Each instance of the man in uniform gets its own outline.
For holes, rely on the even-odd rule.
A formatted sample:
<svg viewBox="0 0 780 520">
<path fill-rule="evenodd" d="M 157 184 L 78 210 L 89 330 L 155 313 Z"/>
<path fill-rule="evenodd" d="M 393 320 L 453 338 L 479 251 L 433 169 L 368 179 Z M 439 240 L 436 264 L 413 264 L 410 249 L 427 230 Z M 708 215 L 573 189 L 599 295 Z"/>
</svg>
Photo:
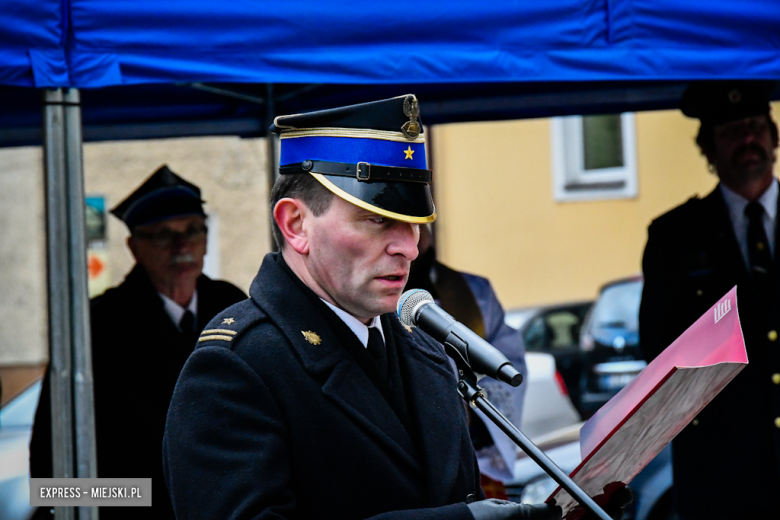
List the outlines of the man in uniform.
<svg viewBox="0 0 780 520">
<path fill-rule="evenodd" d="M 673 442 L 675 505 L 682 519 L 770 518 L 778 516 L 776 496 L 780 491 L 780 343 L 777 339 L 780 328 L 780 289 L 778 285 L 777 240 L 778 181 L 772 176 L 778 141 L 777 126 L 771 117 L 768 96 L 772 86 L 762 82 L 731 81 L 691 83 L 680 104 L 684 114 L 702 120 L 697 143 L 720 182 L 716 189 L 703 199 L 694 198 L 655 220 L 650 227 L 643 262 L 645 282 L 640 311 L 640 346 L 646 358 L 651 361 L 736 284 L 739 312 L 750 363 Z"/>
<path fill-rule="evenodd" d="M 281 253 L 267 255 L 250 289 L 250 299 L 221 313 L 208 326 L 180 376 L 169 411 L 164 444 L 166 478 L 178 520 L 225 518 L 331 518 L 345 520 L 372 518 L 495 520 L 514 518 L 560 518 L 560 509 L 553 506 L 529 506 L 499 501 L 480 501 L 479 475 L 454 376 L 442 347 L 417 329 L 405 329 L 393 312 L 407 280 L 410 262 L 417 256 L 418 226 L 435 219 L 417 99 L 411 95 L 303 115 L 277 117 L 272 129 L 281 135 L 281 175 L 271 195 L 275 234 Z"/>
<path fill-rule="evenodd" d="M 131 231 L 127 243 L 137 263 L 122 284 L 93 299 L 90 304 L 98 475 L 105 478 L 152 477 L 152 511 L 115 507 L 101 508 L 100 515 L 103 519 L 148 517 L 158 519 L 174 519 L 163 477 L 161 447 L 168 405 L 178 376 L 202 329 L 220 311 L 246 297 L 242 291 L 227 282 L 211 280 L 202 273 L 207 234 L 206 220 L 199 189 L 163 166 L 112 211 Z M 49 388 L 47 376 L 43 387 L 31 443 L 31 473 L 33 477 L 50 477 L 52 472 Z"/>
</svg>

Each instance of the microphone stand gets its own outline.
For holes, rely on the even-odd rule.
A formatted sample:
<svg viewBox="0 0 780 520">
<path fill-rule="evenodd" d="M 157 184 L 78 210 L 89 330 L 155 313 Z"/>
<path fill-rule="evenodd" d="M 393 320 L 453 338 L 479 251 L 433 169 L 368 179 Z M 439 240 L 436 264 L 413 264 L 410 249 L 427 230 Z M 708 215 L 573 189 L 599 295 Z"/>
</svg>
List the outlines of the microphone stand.
<svg viewBox="0 0 780 520">
<path fill-rule="evenodd" d="M 488 399 L 482 388 L 477 385 L 477 378 L 470 366 L 461 356 L 457 349 L 445 341 L 444 345 L 448 354 L 452 357 L 456 364 L 459 380 L 457 387 L 460 395 L 470 407 L 479 409 L 511 439 L 552 478 L 587 510 L 601 520 L 612 520 L 610 516 L 543 452 L 526 436 L 498 411 Z"/>
</svg>

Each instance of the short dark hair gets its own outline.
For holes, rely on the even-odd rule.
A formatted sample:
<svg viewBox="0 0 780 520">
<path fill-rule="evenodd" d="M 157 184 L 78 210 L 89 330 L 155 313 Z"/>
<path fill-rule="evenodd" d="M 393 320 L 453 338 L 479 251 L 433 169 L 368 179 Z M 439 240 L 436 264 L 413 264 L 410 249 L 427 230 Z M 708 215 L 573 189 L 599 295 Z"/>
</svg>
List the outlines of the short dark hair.
<svg viewBox="0 0 780 520">
<path fill-rule="evenodd" d="M 702 122 L 695 140 L 700 149 L 702 155 L 706 156 L 708 152 L 714 151 L 715 146 L 714 133 L 714 125 L 709 123 Z M 776 147 L 778 143 L 778 128 L 775 122 L 769 114 L 766 114 L 767 121 L 771 137 Z"/>
<path fill-rule="evenodd" d="M 325 187 L 310 174 L 302 173 L 296 174 L 280 175 L 273 187 L 271 195 L 270 207 L 273 237 L 280 251 L 284 249 L 285 240 L 273 216 L 274 209 L 278 201 L 284 198 L 294 198 L 302 201 L 316 217 L 325 213 L 329 208 L 332 200 L 335 195 Z"/>
</svg>

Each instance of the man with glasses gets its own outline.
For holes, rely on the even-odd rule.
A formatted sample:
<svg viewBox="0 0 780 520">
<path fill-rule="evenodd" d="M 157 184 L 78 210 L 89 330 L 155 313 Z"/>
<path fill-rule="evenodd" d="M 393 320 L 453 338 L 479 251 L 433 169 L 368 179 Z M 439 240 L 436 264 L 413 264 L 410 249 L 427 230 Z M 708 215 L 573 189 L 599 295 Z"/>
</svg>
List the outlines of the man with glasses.
<svg viewBox="0 0 780 520">
<path fill-rule="evenodd" d="M 696 142 L 720 182 L 714 191 L 702 199 L 694 198 L 655 220 L 650 226 L 643 264 L 645 281 L 640 312 L 640 346 L 648 361 L 654 358 L 736 284 L 739 314 L 750 363 L 673 441 L 673 455 L 675 506 L 681 519 L 777 518 L 777 495 L 780 489 L 780 292 L 778 284 L 777 241 L 778 182 L 773 173 L 778 143 L 778 129 L 770 114 L 769 97 L 775 82 L 724 81 L 692 83 L 680 102 L 684 114 L 702 121 Z"/>
<path fill-rule="evenodd" d="M 153 478 L 152 511 L 113 507 L 100 509 L 101 519 L 149 517 L 164 519 L 174 519 L 162 472 L 161 447 L 167 409 L 178 376 L 205 325 L 219 312 L 246 297 L 241 290 L 227 282 L 211 280 L 202 273 L 207 240 L 206 218 L 199 188 L 162 166 L 111 212 L 128 226 L 130 233 L 127 243 L 137 263 L 123 283 L 90 301 L 98 470 L 98 477 L 129 478 Z M 31 444 L 31 473 L 33 477 L 51 476 L 51 436 L 48 377 L 42 392 Z"/>
</svg>

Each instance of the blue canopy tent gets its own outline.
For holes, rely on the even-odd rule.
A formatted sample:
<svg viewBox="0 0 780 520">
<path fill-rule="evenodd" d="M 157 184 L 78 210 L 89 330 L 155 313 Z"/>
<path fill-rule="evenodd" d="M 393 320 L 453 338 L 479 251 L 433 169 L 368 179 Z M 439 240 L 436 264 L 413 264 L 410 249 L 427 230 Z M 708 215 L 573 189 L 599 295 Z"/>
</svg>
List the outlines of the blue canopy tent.
<svg viewBox="0 0 780 520">
<path fill-rule="evenodd" d="M 173 0 L 162 3 L 148 0 L 43 0 L 32 6 L 20 0 L 4 1 L 18 16 L 3 16 L 0 44 L 13 45 L 31 57 L 31 65 L 11 75 L 0 71 L 0 83 L 17 86 L 99 88 L 105 86 L 194 82 L 329 84 L 391 84 L 470 83 L 477 84 L 538 81 L 650 81 L 724 77 L 776 78 L 780 65 L 779 6 L 772 0 L 749 0 L 738 3 L 722 0 L 680 2 L 671 0 L 559 0 L 539 4 L 504 1 L 482 4 L 433 0 L 421 6 L 412 0 L 364 2 L 354 0 L 335 3 L 292 0 L 286 2 Z"/>
<path fill-rule="evenodd" d="M 426 124 L 669 108 L 676 106 L 685 82 L 694 79 L 736 78 L 780 79 L 780 6 L 775 0 L 694 0 L 688 3 L 671 0 L 560 0 L 544 3 L 501 1 L 488 4 L 430 1 L 422 8 L 412 1 L 342 2 L 335 3 L 292 0 L 285 2 L 178 0 L 159 2 L 147 0 L 39 0 L 0 0 L 0 27 L 0 146 L 40 143 L 39 96 L 29 88 L 80 88 L 85 140 L 219 134 L 262 136 L 265 132 L 269 97 L 275 113 L 292 113 L 414 91 L 420 97 Z"/>
<path fill-rule="evenodd" d="M 44 143 L 47 186 L 51 358 L 54 418 L 57 430 L 55 476 L 94 476 L 89 348 L 83 226 L 81 140 L 128 139 L 198 135 L 264 136 L 271 115 L 322 108 L 413 92 L 418 95 L 425 124 L 674 108 L 687 81 L 695 79 L 780 79 L 780 4 L 775 0 L 580 0 L 471 2 L 394 0 L 326 2 L 307 0 L 214 2 L 210 0 L 0 0 L 0 146 Z M 72 518 L 73 511 L 58 507 L 57 518 Z M 79 518 L 94 518 L 95 511 L 82 510 Z M 42 96 L 45 122 L 41 126 Z"/>
</svg>

